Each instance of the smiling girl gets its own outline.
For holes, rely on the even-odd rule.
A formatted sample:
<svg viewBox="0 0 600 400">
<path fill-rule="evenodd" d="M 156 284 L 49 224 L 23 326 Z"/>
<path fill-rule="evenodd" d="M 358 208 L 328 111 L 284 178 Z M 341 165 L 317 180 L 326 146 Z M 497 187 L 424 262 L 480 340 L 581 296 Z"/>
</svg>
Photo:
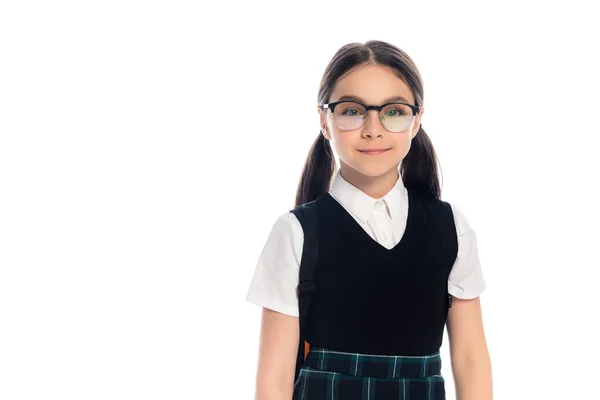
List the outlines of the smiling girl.
<svg viewBox="0 0 600 400">
<path fill-rule="evenodd" d="M 479 296 L 486 288 L 478 257 L 476 235 L 463 214 L 452 204 L 442 201 L 435 150 L 421 123 L 424 112 L 423 84 L 417 67 L 405 52 L 386 42 L 372 40 L 365 43 L 350 43 L 340 48 L 326 67 L 319 90 L 317 107 L 321 131 L 309 152 L 298 187 L 295 208 L 282 214 L 275 222 L 257 264 L 246 300 L 263 307 L 256 385 L 256 400 L 395 399 L 446 399 L 440 352 L 445 328 L 448 332 L 452 371 L 458 400 L 492 400 L 491 364 L 484 334 Z M 340 167 L 336 169 L 334 150 Z"/>
</svg>

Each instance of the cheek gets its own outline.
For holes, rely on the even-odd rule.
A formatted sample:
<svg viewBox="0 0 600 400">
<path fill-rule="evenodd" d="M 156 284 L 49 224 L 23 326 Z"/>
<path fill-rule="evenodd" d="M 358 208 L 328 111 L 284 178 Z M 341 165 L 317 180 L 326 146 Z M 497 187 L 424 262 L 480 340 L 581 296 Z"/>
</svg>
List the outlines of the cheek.
<svg viewBox="0 0 600 400">
<path fill-rule="evenodd" d="M 394 133 L 394 134 L 393 138 L 395 143 L 400 146 L 405 146 L 409 144 L 412 139 L 411 135 L 411 131 L 412 130 L 408 129 L 402 132 Z"/>
<path fill-rule="evenodd" d="M 326 122 L 328 130 L 333 140 L 337 136 L 337 132 L 336 132 L 338 128 L 337 127 L 330 117 L 328 118 L 327 118 Z"/>
<path fill-rule="evenodd" d="M 336 151 L 340 154 L 348 154 L 352 152 L 356 147 L 356 140 L 351 132 L 332 132 L 332 144 Z"/>
<path fill-rule="evenodd" d="M 411 145 L 411 137 L 410 132 L 406 132 L 396 137 L 395 143 L 396 151 L 403 157 L 407 154 L 410 149 Z"/>
</svg>

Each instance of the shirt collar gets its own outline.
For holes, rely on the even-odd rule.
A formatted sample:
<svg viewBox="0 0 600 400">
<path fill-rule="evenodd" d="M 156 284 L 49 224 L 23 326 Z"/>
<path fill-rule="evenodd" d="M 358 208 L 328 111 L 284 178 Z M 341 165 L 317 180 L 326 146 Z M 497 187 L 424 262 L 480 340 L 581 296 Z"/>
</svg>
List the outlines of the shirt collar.
<svg viewBox="0 0 600 400">
<path fill-rule="evenodd" d="M 383 200 L 389 210 L 392 219 L 400 217 L 402 203 L 407 200 L 407 191 L 404 185 L 400 173 L 397 181 L 392 189 L 380 199 L 372 198 L 342 177 L 340 168 L 335 175 L 329 192 L 350 212 L 363 222 L 366 222 L 370 214 L 375 207 L 375 203 L 379 200 Z"/>
</svg>

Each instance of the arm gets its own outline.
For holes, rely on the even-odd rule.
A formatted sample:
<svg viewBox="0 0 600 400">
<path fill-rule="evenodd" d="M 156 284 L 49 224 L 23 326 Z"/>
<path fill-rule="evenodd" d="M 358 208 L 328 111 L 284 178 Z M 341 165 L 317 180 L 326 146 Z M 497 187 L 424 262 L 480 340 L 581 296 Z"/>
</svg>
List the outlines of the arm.
<svg viewBox="0 0 600 400">
<path fill-rule="evenodd" d="M 255 400 L 292 400 L 296 359 L 299 342 L 299 318 L 285 314 L 263 307 L 256 383 Z"/>
<path fill-rule="evenodd" d="M 492 373 L 490 356 L 487 347 L 484 331 L 479 297 L 472 299 L 461 299 L 453 296 L 452 307 L 448 311 L 447 327 L 450 349 L 452 370 L 455 383 L 456 395 L 457 400 L 491 400 L 493 395 L 492 390 Z"/>
</svg>

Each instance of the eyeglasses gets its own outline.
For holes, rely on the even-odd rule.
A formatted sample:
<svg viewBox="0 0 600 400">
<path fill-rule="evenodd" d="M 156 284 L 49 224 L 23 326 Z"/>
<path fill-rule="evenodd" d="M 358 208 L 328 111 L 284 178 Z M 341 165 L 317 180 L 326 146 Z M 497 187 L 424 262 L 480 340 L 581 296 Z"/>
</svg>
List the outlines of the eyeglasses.
<svg viewBox="0 0 600 400">
<path fill-rule="evenodd" d="M 356 101 L 347 101 L 345 100 L 326 104 L 319 106 L 323 110 L 330 109 L 333 115 L 335 124 L 342 130 L 355 130 L 361 127 L 366 121 L 368 110 L 377 110 L 379 114 L 379 118 L 384 128 L 391 132 L 401 132 L 408 128 L 412 122 L 416 114 L 420 111 L 421 107 L 406 103 L 398 102 L 387 103 L 380 106 L 368 106 Z"/>
</svg>

